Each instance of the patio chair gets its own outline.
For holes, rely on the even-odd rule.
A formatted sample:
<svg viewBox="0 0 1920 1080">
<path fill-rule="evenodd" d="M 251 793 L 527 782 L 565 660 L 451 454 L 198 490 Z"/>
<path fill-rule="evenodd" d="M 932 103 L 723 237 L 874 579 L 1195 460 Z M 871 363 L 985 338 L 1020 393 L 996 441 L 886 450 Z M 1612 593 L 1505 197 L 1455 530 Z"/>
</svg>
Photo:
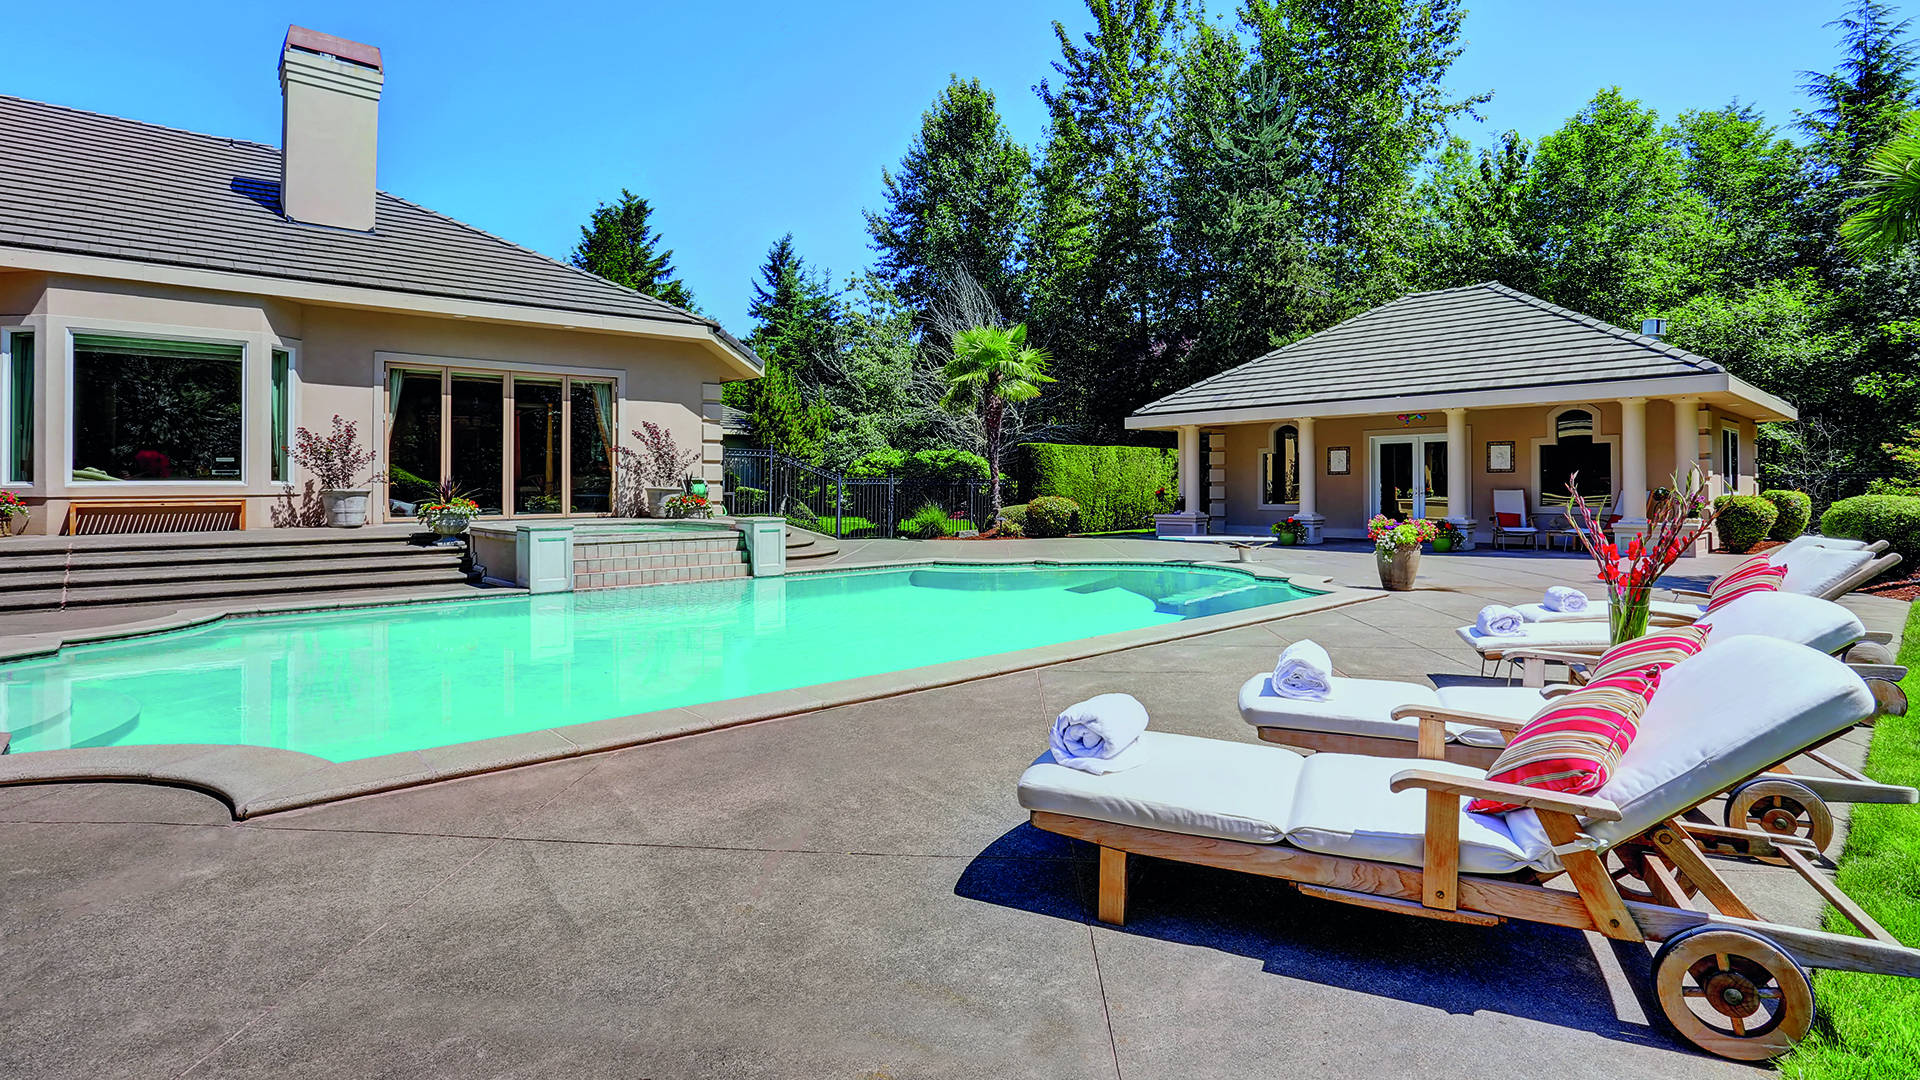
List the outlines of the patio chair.
<svg viewBox="0 0 1920 1080">
<path fill-rule="evenodd" d="M 1509 724 L 1524 724 L 1554 699 L 1578 688 L 1582 658 L 1567 658 L 1573 681 L 1550 688 L 1458 683 L 1434 688 L 1419 683 L 1334 676 L 1330 695 L 1324 700 L 1290 698 L 1274 692 L 1270 672 L 1249 677 L 1238 694 L 1239 713 L 1264 741 L 1303 750 L 1395 757 L 1434 756 L 1473 766 L 1488 768 L 1506 746 Z M 1920 804 L 1920 792 L 1913 787 L 1880 784 L 1814 748 L 1806 753 L 1838 778 L 1774 771 L 1746 778 L 1730 790 L 1721 818 L 1729 828 L 1761 827 L 1773 835 L 1799 837 L 1823 853 L 1835 836 L 1831 803 Z M 1868 679 L 1883 714 L 1904 714 L 1908 702 L 1896 682 Z M 1422 748 L 1418 742 L 1427 718 L 1441 720 L 1442 746 Z M 1710 635 L 1705 652 L 1740 637 Z"/>
<path fill-rule="evenodd" d="M 1779 591 L 1836 600 L 1901 563 L 1902 557 L 1897 553 L 1877 555 L 1872 547 L 1845 548 L 1795 542 L 1766 553 L 1772 563 L 1788 567 Z M 1698 597 L 1700 602 L 1655 600 L 1649 607 L 1654 621 L 1666 624 L 1689 622 L 1703 616 L 1709 591 L 1677 587 L 1666 590 L 1677 597 Z M 1603 604 L 1594 604 L 1579 612 L 1551 611 L 1538 601 L 1515 606 L 1527 623 L 1596 622 L 1607 620 L 1608 608 Z"/>
<path fill-rule="evenodd" d="M 1503 548 L 1511 542 L 1524 539 L 1530 547 L 1538 547 L 1541 531 L 1533 524 L 1528 513 L 1526 491 L 1517 489 L 1500 489 L 1493 492 L 1492 542 L 1497 547 Z"/>
<path fill-rule="evenodd" d="M 1661 1009 L 1687 1042 L 1735 1060 L 1766 1060 L 1787 1051 L 1812 1025 L 1812 997 L 1805 967 L 1920 976 L 1920 950 L 1906 948 L 1851 903 L 1809 861 L 1802 846 L 1749 833 L 1723 839 L 1789 864 L 1861 929 L 1864 939 L 1761 920 L 1704 858 L 1698 840 L 1715 832 L 1683 821 L 1684 815 L 1732 784 L 1831 736 L 1873 712 L 1875 698 L 1859 676 L 1814 650 L 1772 639 L 1747 638 L 1728 643 L 1668 672 L 1610 780 L 1593 795 L 1574 795 L 1491 781 L 1480 769 L 1430 758 L 1422 762 L 1329 753 L 1303 756 L 1282 748 L 1148 731 L 1142 738 L 1143 764 L 1099 777 L 1060 766 L 1044 755 L 1021 775 L 1017 798 L 1035 827 L 1098 845 L 1097 918 L 1125 923 L 1129 853 L 1246 872 L 1286 881 L 1308 896 L 1377 910 L 1487 928 L 1509 919 L 1593 931 L 1623 942 L 1664 941 L 1653 961 L 1653 984 Z M 1493 798 L 1522 808 L 1505 815 L 1466 813 L 1461 798 Z M 1422 744 L 1440 746 L 1444 722 L 1425 720 Z M 1547 885 L 1564 874 L 1572 890 Z"/>
</svg>

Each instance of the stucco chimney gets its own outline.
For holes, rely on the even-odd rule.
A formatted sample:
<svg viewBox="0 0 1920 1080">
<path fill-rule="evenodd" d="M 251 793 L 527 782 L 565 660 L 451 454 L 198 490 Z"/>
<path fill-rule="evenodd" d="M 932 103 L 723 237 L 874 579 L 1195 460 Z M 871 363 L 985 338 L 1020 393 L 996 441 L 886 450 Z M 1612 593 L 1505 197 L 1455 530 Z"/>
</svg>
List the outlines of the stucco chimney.
<svg viewBox="0 0 1920 1080">
<path fill-rule="evenodd" d="M 296 26 L 289 27 L 279 66 L 283 95 L 283 150 L 281 204 L 284 215 L 299 222 L 363 231 L 374 229 L 378 106 L 384 79 L 379 49 Z"/>
</svg>

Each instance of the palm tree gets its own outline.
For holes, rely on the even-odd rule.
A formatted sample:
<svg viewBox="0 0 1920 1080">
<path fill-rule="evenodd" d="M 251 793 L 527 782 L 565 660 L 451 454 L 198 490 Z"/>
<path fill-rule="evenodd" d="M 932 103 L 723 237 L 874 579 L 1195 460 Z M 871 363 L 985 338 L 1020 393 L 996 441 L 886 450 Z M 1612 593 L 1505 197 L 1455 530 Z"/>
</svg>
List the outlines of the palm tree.
<svg viewBox="0 0 1920 1080">
<path fill-rule="evenodd" d="M 1861 194 L 1852 205 L 1853 214 L 1841 225 L 1841 235 L 1848 248 L 1861 258 L 1890 254 L 1920 239 L 1920 112 L 1909 113 L 1901 133 L 1873 154 L 1864 167 L 1868 177 L 1858 185 Z"/>
<path fill-rule="evenodd" d="M 1010 329 L 981 325 L 958 332 L 953 336 L 953 355 L 943 368 L 947 389 L 940 405 L 953 412 L 977 411 L 984 441 L 989 471 L 990 509 L 988 527 L 999 518 L 1001 507 L 1000 480 L 1003 430 L 1008 404 L 1031 400 L 1041 393 L 1040 384 L 1056 381 L 1045 373 L 1051 359 L 1043 349 L 1026 346 L 1026 326 L 1019 323 Z"/>
</svg>

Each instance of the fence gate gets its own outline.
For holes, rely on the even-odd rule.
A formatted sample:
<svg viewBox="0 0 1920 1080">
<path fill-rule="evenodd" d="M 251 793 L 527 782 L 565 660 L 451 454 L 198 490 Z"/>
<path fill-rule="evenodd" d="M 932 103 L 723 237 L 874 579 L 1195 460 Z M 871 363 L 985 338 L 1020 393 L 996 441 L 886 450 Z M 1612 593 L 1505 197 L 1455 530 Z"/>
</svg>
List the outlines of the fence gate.
<svg viewBox="0 0 1920 1080">
<path fill-rule="evenodd" d="M 730 515 L 779 515 L 797 526 L 845 539 L 892 538 L 903 535 L 902 523 L 910 523 L 915 534 L 936 528 L 943 536 L 984 529 L 990 501 L 987 481 L 896 477 L 845 477 L 772 450 L 729 448 L 723 452 L 725 506 Z"/>
</svg>

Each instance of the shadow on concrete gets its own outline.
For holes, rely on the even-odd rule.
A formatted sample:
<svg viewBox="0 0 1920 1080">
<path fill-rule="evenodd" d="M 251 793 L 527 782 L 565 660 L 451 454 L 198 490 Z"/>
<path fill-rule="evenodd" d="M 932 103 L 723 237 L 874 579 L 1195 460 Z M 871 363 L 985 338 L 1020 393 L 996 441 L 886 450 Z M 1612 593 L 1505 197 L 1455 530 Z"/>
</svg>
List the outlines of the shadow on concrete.
<svg viewBox="0 0 1920 1080">
<path fill-rule="evenodd" d="M 1607 976 L 1581 932 L 1521 922 L 1484 929 L 1377 912 L 1304 897 L 1283 882 L 1259 876 L 1136 856 L 1130 862 L 1128 923 L 1114 932 L 1223 951 L 1263 962 L 1265 973 L 1354 992 L 1384 996 L 1454 1014 L 1495 1013 L 1586 1031 L 1612 1040 L 1690 1051 L 1664 1027 L 1621 1020 L 1609 992 Z M 1097 871 L 1093 846 L 1023 824 L 1004 834 L 970 862 L 955 885 L 956 896 L 1079 923 L 1093 923 Z M 1643 1014 L 1660 1016 L 1651 981 L 1651 954 L 1642 946 L 1608 943 Z"/>
</svg>

